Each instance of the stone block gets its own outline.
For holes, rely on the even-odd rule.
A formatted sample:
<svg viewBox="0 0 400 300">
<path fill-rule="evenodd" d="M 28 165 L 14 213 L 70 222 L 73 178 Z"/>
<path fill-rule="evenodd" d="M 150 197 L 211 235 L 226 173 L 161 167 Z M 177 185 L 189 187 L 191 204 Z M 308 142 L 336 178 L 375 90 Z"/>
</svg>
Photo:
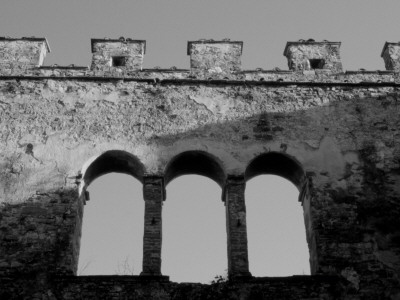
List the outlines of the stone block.
<svg viewBox="0 0 400 300">
<path fill-rule="evenodd" d="M 395 43 L 387 42 L 386 42 L 381 53 L 381 57 L 383 58 L 385 65 L 386 70 L 391 70 L 399 72 L 400 70 L 400 42 Z"/>
<path fill-rule="evenodd" d="M 225 40 L 221 41 L 205 40 L 198 41 L 194 41 L 188 42 L 187 54 L 190 55 L 190 65 L 192 74 L 197 77 L 205 77 L 230 78 L 231 74 L 241 70 L 241 57 L 243 45 L 243 42 Z"/>
<path fill-rule="evenodd" d="M 289 69 L 296 71 L 324 70 L 329 70 L 336 73 L 342 72 L 342 66 L 340 54 L 340 42 L 331 42 L 327 41 L 317 42 L 311 39 L 306 41 L 302 40 L 295 42 L 287 42 L 283 55 L 287 57 Z"/>
<path fill-rule="evenodd" d="M 91 39 L 93 57 L 92 58 L 91 70 L 114 70 L 118 69 L 123 70 L 137 71 L 142 69 L 143 59 L 145 53 L 146 41 L 142 40 L 135 40 L 122 38 L 116 39 Z"/>
<path fill-rule="evenodd" d="M 5 69 L 23 68 L 40 67 L 43 63 L 46 54 L 50 52 L 50 49 L 46 39 L 44 38 L 37 38 L 33 37 L 29 38 L 16 38 L 0 37 L 0 68 Z"/>
</svg>

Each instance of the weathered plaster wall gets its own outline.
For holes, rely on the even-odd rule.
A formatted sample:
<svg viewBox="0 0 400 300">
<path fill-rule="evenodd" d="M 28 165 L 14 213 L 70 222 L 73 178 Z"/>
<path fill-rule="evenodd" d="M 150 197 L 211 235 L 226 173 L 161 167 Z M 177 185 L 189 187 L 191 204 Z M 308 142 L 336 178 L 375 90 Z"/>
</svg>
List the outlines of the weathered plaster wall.
<svg viewBox="0 0 400 300">
<path fill-rule="evenodd" d="M 179 153 L 189 150 L 203 150 L 217 157 L 227 174 L 241 174 L 254 157 L 266 151 L 282 151 L 298 159 L 307 171 L 328 172 L 327 180 L 333 181 L 344 177 L 347 164 L 360 164 L 360 151 L 366 143 L 376 147 L 382 161 L 379 168 L 396 168 L 398 126 L 397 87 L 352 87 L 328 86 L 324 87 L 259 85 L 253 86 L 206 85 L 190 84 L 151 84 L 118 80 L 106 81 L 78 81 L 45 79 L 41 80 L 9 80 L 1 82 L 1 129 L 3 164 L 13 165 L 6 168 L 17 174 L 24 164 L 24 172 L 15 180 L 26 188 L 18 190 L 2 190 L 10 201 L 23 200 L 26 193 L 36 189 L 46 175 L 46 188 L 63 184 L 68 176 L 76 175 L 87 160 L 107 150 L 124 150 L 136 156 L 144 164 L 146 174 L 162 174 L 170 160 Z"/>
<path fill-rule="evenodd" d="M 338 273 L 359 267 L 358 273 L 374 274 L 383 270 L 395 278 L 399 267 L 398 246 L 398 212 L 393 205 L 397 204 L 400 183 L 399 164 L 400 157 L 398 87 L 354 87 L 328 86 L 324 87 L 259 85 L 253 86 L 239 86 L 204 84 L 154 84 L 118 81 L 78 81 L 45 79 L 41 80 L 7 80 L 0 83 L 2 92 L 0 117 L 1 123 L 1 200 L 15 210 L 17 205 L 31 201 L 45 206 L 45 194 L 56 193 L 57 197 L 50 197 L 51 201 L 65 201 L 55 191 L 74 187 L 75 177 L 89 159 L 108 150 L 123 150 L 133 154 L 144 164 L 145 173 L 163 176 L 168 163 L 178 154 L 190 150 L 206 151 L 217 158 L 226 174 L 239 175 L 244 173 L 248 164 L 258 155 L 270 151 L 286 153 L 299 161 L 312 180 L 313 189 L 312 206 L 314 230 L 318 231 L 317 248 L 320 270 L 325 273 Z M 13 220 L 23 232 L 10 231 L 5 237 L 18 236 L 20 246 L 29 240 L 30 232 L 19 220 Z M 16 267 L 21 256 L 15 255 L 16 260 L 3 259 L 2 265 L 8 268 Z M 18 215 L 41 215 L 37 208 L 24 208 Z M 72 203 L 61 206 L 59 214 L 64 214 Z M 55 205 L 42 214 L 57 215 L 52 210 L 57 209 Z M 54 219 L 54 227 L 64 222 L 61 217 Z M 56 247 L 57 239 L 53 238 L 49 251 Z M 8 229 L 10 222 L 3 215 L 2 221 Z M 388 219 L 385 213 L 390 209 L 392 217 Z M 42 242 L 39 235 L 33 243 Z M 50 232 L 45 226 L 38 230 Z M 52 240 L 51 233 L 44 238 Z M 76 230 L 71 227 L 70 235 Z"/>
</svg>

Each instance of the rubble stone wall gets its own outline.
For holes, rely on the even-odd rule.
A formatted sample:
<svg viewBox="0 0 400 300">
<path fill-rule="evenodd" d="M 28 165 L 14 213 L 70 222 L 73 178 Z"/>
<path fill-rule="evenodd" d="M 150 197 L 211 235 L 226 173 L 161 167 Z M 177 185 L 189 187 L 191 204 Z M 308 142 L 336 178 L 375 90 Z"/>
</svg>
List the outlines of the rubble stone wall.
<svg viewBox="0 0 400 300">
<path fill-rule="evenodd" d="M 400 299 L 400 249 L 400 88 L 397 72 L 362 72 L 335 73 L 331 71 L 239 71 L 228 80 L 188 77 L 189 71 L 175 70 L 150 70 L 123 75 L 112 73 L 98 75 L 90 70 L 57 67 L 32 69 L 25 74 L 2 75 L 0 79 L 0 299 L 78 299 L 78 294 L 83 299 L 206 299 L 349 299 Z M 170 283 L 160 272 L 162 252 L 162 201 L 168 201 L 164 187 L 177 176 L 189 173 L 204 175 L 216 181 L 221 187 L 221 198 L 226 204 L 227 216 L 229 281 L 207 285 Z M 144 195 L 146 200 L 143 271 L 139 278 L 118 276 L 76 277 L 84 205 L 96 205 L 88 200 L 86 189 L 94 179 L 109 172 L 120 172 L 132 175 L 144 184 Z M 248 271 L 246 217 L 244 192 L 246 181 L 260 174 L 275 174 L 291 180 L 300 190 L 299 205 L 303 205 L 312 276 L 253 279 Z M 77 76 L 74 72 L 87 72 Z"/>
<path fill-rule="evenodd" d="M 288 61 L 289 69 L 298 71 L 299 70 L 310 70 L 314 69 L 311 62 L 310 60 L 321 60 L 318 65 L 315 69 L 325 69 L 330 70 L 336 72 L 342 72 L 342 66 L 340 54 L 340 43 L 333 43 L 325 42 L 319 43 L 311 42 L 305 41 L 307 42 L 299 42 L 289 43 L 286 47 L 284 55 L 287 57 Z"/>
</svg>

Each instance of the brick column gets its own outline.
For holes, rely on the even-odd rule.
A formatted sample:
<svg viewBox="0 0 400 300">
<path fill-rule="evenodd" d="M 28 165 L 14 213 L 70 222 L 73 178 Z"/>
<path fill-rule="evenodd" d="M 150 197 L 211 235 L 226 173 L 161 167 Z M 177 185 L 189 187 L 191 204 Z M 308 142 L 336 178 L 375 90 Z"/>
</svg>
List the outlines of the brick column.
<svg viewBox="0 0 400 300">
<path fill-rule="evenodd" d="M 141 274 L 147 276 L 161 275 L 161 257 L 162 235 L 162 203 L 165 197 L 165 192 L 164 181 L 162 177 L 157 177 L 145 177 L 143 183 L 143 195 L 145 203 L 144 229 L 143 246 L 143 266 Z"/>
<path fill-rule="evenodd" d="M 228 244 L 228 272 L 229 278 L 236 277 L 246 277 L 250 276 L 248 258 L 247 234 L 246 217 L 246 212 L 244 195 L 245 189 L 245 182 L 244 177 L 240 176 L 236 177 L 232 176 L 228 176 L 224 191 L 225 195 L 224 194 L 226 209 L 227 230 Z"/>
</svg>

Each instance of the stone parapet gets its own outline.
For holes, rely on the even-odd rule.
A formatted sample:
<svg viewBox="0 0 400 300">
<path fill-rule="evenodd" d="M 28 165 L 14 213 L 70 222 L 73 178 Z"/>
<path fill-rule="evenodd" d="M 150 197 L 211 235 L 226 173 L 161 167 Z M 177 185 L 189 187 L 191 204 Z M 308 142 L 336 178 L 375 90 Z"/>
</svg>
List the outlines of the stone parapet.
<svg viewBox="0 0 400 300">
<path fill-rule="evenodd" d="M 142 40 L 135 40 L 122 38 L 116 39 L 91 39 L 91 47 L 93 55 L 92 60 L 91 69 L 98 70 L 110 69 L 117 72 L 122 72 L 125 70 L 138 70 L 142 69 L 143 59 L 145 53 L 146 41 Z"/>
<path fill-rule="evenodd" d="M 175 67 L 162 68 L 158 67 L 142 69 L 142 65 L 146 47 L 146 41 L 121 38 L 117 39 L 91 39 L 92 62 L 90 67 L 70 65 L 66 66 L 53 65 L 49 66 L 42 66 L 45 56 L 50 50 L 46 38 L 18 38 L 0 37 L 0 76 L 39 77 L 89 77 L 152 80 L 156 82 L 164 80 L 220 80 L 239 81 L 320 82 L 347 83 L 400 83 L 399 68 L 400 44 L 386 42 L 381 54 L 385 62 L 386 70 L 368 70 L 362 69 L 344 72 L 341 61 L 340 52 L 340 42 L 302 40 L 295 42 L 288 42 L 283 53 L 288 59 L 289 70 L 259 68 L 252 70 L 241 70 L 241 58 L 243 47 L 243 42 L 226 39 L 221 41 L 207 40 L 192 41 L 188 42 L 187 53 L 190 57 L 190 69 L 179 69 Z"/>
<path fill-rule="evenodd" d="M 13 70 L 18 69 L 23 69 L 35 67 L 40 67 L 43 63 L 46 54 L 50 52 L 50 49 L 46 39 L 44 38 L 37 38 L 33 37 L 27 38 L 18 38 L 0 37 L 0 70 L 7 69 Z"/>
<path fill-rule="evenodd" d="M 330 42 L 328 41 L 316 42 L 312 39 L 308 40 L 300 40 L 296 42 L 287 42 L 284 52 L 284 56 L 286 56 L 288 60 L 288 67 L 292 70 L 315 70 L 320 69 L 325 70 L 329 70 L 335 73 L 343 72 L 340 54 L 340 42 Z"/>
<path fill-rule="evenodd" d="M 400 42 L 395 43 L 387 42 L 386 42 L 381 53 L 381 57 L 382 57 L 385 63 L 386 70 L 392 70 L 398 72 L 400 71 Z"/>
<path fill-rule="evenodd" d="M 212 78 L 215 76 L 219 78 L 231 78 L 231 74 L 241 70 L 241 59 L 243 44 L 243 42 L 226 40 L 219 41 L 209 40 L 200 40 L 198 41 L 192 41 L 188 42 L 188 47 L 187 54 L 190 55 L 190 65 L 192 76 L 204 78 Z"/>
</svg>

